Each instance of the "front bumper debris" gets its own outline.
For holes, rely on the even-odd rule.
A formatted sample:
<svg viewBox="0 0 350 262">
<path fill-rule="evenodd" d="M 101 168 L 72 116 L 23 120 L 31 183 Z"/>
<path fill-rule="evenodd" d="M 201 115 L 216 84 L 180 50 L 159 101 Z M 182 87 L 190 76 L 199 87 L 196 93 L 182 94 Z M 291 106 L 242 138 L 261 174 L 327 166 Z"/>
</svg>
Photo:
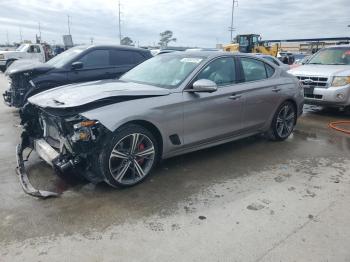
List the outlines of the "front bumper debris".
<svg viewBox="0 0 350 262">
<path fill-rule="evenodd" d="M 3 94 L 3 98 L 6 105 L 11 106 L 12 106 L 12 91 L 8 90 L 6 90 Z"/>
<path fill-rule="evenodd" d="M 23 139 L 21 143 L 21 144 L 17 145 L 16 149 L 17 165 L 16 171 L 20 181 L 22 187 L 24 192 L 32 196 L 44 199 L 46 198 L 53 197 L 57 197 L 61 194 L 59 193 L 42 190 L 37 189 L 33 187 L 29 180 L 24 163 L 24 162 L 28 160 L 23 158 L 23 152 L 26 147 L 23 147 Z M 37 148 L 42 148 L 40 144 L 41 143 L 36 142 L 35 144 Z M 38 152 L 40 156 L 42 153 Z"/>
</svg>

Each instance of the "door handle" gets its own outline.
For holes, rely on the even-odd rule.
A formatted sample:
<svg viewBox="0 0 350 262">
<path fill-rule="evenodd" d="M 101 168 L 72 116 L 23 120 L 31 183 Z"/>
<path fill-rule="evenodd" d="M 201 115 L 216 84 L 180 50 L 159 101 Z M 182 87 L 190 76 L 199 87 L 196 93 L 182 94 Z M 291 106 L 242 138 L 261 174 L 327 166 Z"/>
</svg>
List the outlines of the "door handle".
<svg viewBox="0 0 350 262">
<path fill-rule="evenodd" d="M 240 98 L 241 96 L 242 95 L 231 94 L 233 95 L 229 96 L 229 99 L 234 100 L 236 100 Z"/>
<path fill-rule="evenodd" d="M 282 90 L 281 88 L 277 87 L 276 87 L 271 90 L 274 92 L 278 92 Z"/>
</svg>

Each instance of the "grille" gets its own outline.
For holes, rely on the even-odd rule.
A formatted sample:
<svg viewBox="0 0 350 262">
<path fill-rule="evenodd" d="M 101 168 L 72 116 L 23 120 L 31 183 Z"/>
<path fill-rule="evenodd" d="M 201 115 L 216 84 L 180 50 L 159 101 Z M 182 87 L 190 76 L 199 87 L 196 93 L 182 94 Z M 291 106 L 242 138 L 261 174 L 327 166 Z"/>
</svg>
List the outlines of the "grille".
<svg viewBox="0 0 350 262">
<path fill-rule="evenodd" d="M 304 94 L 304 97 L 307 98 L 317 99 L 321 99 L 324 97 L 322 95 L 318 95 L 308 94 Z"/>
<path fill-rule="evenodd" d="M 15 89 L 24 89 L 29 85 L 30 85 L 28 80 L 24 75 L 20 74 L 14 76 L 10 76 L 10 80 L 9 82 L 11 83 L 11 87 Z"/>
<path fill-rule="evenodd" d="M 327 88 L 328 77 L 321 77 L 303 76 L 297 76 L 297 77 L 301 82 L 304 85 L 310 87 L 322 87 Z"/>
</svg>

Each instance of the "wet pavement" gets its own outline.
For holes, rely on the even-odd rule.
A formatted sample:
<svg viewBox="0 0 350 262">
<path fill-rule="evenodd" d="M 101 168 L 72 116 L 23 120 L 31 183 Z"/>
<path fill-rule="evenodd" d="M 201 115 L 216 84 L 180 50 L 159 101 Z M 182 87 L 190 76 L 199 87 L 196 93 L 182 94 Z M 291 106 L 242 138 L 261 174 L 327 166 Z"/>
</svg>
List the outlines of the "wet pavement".
<svg viewBox="0 0 350 262">
<path fill-rule="evenodd" d="M 0 103 L 0 173 L 1 177 L 0 192 L 0 261 L 350 261 L 350 168 L 350 136 L 327 128 L 328 122 L 336 120 L 350 120 L 348 113 L 308 106 L 293 135 L 286 142 L 271 142 L 259 137 L 253 137 L 185 155 L 164 161 L 144 183 L 130 189 L 116 190 L 104 184 L 93 185 L 70 174 L 63 177 L 57 177 L 50 168 L 34 155 L 29 165 L 31 182 L 41 188 L 63 191 L 63 195 L 57 199 L 38 200 L 23 193 L 15 173 L 15 147 L 19 140 L 20 133 L 18 111 Z M 1 94 L 6 86 L 5 77 L 0 74 L 0 88 Z"/>
</svg>

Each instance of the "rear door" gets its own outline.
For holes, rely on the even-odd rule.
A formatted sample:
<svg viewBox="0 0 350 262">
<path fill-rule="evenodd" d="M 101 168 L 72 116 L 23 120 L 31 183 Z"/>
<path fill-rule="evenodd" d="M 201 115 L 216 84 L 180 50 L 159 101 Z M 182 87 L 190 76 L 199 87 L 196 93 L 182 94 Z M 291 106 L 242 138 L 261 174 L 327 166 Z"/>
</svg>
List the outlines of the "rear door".
<svg viewBox="0 0 350 262">
<path fill-rule="evenodd" d="M 256 59 L 252 57 L 242 57 L 239 58 L 241 82 L 239 85 L 243 91 L 242 95 L 245 99 L 243 114 L 243 127 L 247 130 L 256 130 L 264 126 L 276 109 L 276 108 L 281 101 L 281 92 L 282 88 L 280 88 L 281 81 L 279 77 L 274 77 L 275 73 L 275 69 L 271 66 L 259 59 Z"/>
<path fill-rule="evenodd" d="M 222 139 L 233 135 L 241 130 L 242 126 L 242 109 L 243 101 L 241 97 L 241 87 L 236 84 L 236 71 L 234 58 L 232 56 L 218 58 L 206 65 L 192 82 L 201 79 L 208 79 L 214 81 L 218 86 L 218 91 L 211 93 L 200 93 L 184 92 L 184 140 L 185 146 L 190 146 L 194 145 Z"/>
</svg>

